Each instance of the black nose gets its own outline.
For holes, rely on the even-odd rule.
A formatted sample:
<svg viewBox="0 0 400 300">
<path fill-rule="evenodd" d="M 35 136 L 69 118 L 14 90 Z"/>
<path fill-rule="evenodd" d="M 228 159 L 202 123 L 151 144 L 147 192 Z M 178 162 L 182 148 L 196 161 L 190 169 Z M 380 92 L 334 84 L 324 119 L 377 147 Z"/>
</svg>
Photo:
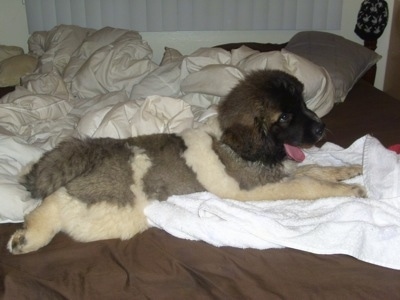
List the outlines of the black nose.
<svg viewBox="0 0 400 300">
<path fill-rule="evenodd" d="M 323 136 L 325 131 L 325 124 L 323 123 L 316 123 L 313 127 L 313 132 L 315 135 L 315 136 L 319 138 Z"/>
</svg>

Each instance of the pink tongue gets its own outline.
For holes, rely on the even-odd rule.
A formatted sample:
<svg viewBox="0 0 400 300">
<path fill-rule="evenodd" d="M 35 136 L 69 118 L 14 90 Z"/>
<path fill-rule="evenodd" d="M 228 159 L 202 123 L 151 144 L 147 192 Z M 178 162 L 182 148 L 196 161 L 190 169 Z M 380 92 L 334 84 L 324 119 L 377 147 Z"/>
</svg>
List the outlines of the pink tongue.
<svg viewBox="0 0 400 300">
<path fill-rule="evenodd" d="M 305 155 L 301 149 L 297 147 L 286 144 L 284 144 L 284 147 L 286 152 L 289 157 L 295 161 L 300 162 L 301 162 L 305 159 Z"/>
</svg>

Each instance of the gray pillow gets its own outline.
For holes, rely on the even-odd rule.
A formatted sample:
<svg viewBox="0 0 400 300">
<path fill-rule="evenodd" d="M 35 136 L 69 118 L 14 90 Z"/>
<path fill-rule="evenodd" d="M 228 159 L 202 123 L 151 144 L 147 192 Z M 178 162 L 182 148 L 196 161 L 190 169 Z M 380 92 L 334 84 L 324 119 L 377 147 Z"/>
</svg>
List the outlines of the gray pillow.
<svg viewBox="0 0 400 300">
<path fill-rule="evenodd" d="M 311 31 L 306 31 L 295 34 L 284 49 L 301 56 L 325 68 L 328 72 L 332 80 L 335 87 L 335 98 L 336 102 L 343 101 L 350 90 L 353 86 L 364 74 L 370 68 L 381 58 L 381 56 L 357 43 L 353 42 L 335 34 L 325 32 Z"/>
</svg>

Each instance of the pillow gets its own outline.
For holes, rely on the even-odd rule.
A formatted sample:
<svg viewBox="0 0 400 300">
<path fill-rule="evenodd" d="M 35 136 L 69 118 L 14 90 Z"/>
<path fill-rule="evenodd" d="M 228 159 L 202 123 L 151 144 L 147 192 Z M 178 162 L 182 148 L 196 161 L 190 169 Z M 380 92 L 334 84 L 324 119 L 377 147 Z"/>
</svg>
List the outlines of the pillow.
<svg viewBox="0 0 400 300">
<path fill-rule="evenodd" d="M 219 97 L 225 96 L 236 83 L 246 74 L 252 71 L 262 69 L 278 69 L 286 72 L 298 78 L 304 85 L 304 97 L 307 107 L 314 111 L 320 117 L 325 115 L 332 109 L 334 102 L 334 88 L 329 75 L 325 69 L 315 64 L 304 58 L 285 50 L 261 53 L 243 46 L 238 49 L 233 50 L 229 55 L 231 59 L 223 59 L 224 63 L 219 63 L 216 59 L 208 64 L 204 64 L 204 57 L 209 57 L 205 48 L 202 49 L 202 57 L 196 57 L 196 52 L 190 55 L 186 59 L 186 64 L 182 62 L 182 68 L 186 67 L 188 75 L 183 78 L 180 85 L 181 91 L 184 95 L 183 99 L 191 105 L 207 107 L 219 103 Z M 209 48 L 210 52 L 215 49 Z M 221 59 L 221 55 L 216 57 Z"/>
<path fill-rule="evenodd" d="M 198 71 L 191 73 L 185 78 L 182 81 L 180 86 L 181 90 L 184 94 L 193 93 L 200 93 L 222 97 L 228 94 L 233 87 L 238 83 L 238 81 L 244 77 L 243 72 L 237 67 L 232 65 L 226 64 L 211 64 L 205 66 Z"/>
<path fill-rule="evenodd" d="M 239 48 L 228 51 L 216 48 L 201 48 L 189 55 L 181 56 L 175 60 L 164 64 L 148 75 L 137 85 L 133 87 L 130 99 L 141 99 L 154 94 L 154 87 L 157 87 L 157 95 L 181 98 L 194 107 L 207 108 L 218 103 L 221 97 L 226 95 L 234 85 L 250 71 L 261 69 L 281 69 L 297 77 L 305 86 L 304 95 L 307 106 L 314 111 L 321 117 L 328 113 L 334 105 L 334 89 L 329 75 L 325 69 L 299 56 L 284 50 L 262 53 L 244 46 Z"/>
<path fill-rule="evenodd" d="M 37 65 L 38 60 L 34 57 L 26 54 L 18 55 L 6 59 L 0 62 L 0 87 L 14 86 L 20 84 L 20 78 L 25 75 L 33 72 Z"/>
<path fill-rule="evenodd" d="M 24 52 L 24 50 L 20 47 L 14 46 L 10 46 L 0 45 L 0 62 L 10 57 L 23 54 Z"/>
<path fill-rule="evenodd" d="M 326 69 L 331 77 L 335 88 L 335 102 L 343 102 L 347 94 L 354 85 L 364 74 L 370 68 L 382 57 L 374 52 L 356 43 L 334 34 L 325 32 L 311 31 L 306 31 L 295 34 L 284 49 L 289 51 L 305 58 Z"/>
</svg>

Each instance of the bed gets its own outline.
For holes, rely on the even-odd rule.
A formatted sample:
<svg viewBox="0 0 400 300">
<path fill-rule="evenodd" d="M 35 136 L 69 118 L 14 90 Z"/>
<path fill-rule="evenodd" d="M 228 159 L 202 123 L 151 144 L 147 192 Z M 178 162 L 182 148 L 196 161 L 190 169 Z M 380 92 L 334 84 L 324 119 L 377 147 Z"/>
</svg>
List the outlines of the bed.
<svg viewBox="0 0 400 300">
<path fill-rule="evenodd" d="M 394 150 L 400 142 L 400 102 L 372 86 L 371 74 L 365 75 L 377 62 L 380 55 L 333 34 L 317 32 L 301 32 L 284 44 L 264 44 L 246 43 L 217 45 L 213 48 L 203 48 L 191 54 L 182 55 L 177 49 L 166 48 L 162 62 L 158 64 L 151 60 L 151 48 L 137 32 L 112 28 L 97 30 L 61 25 L 47 32 L 36 32 L 29 39 L 30 53 L 40 58 L 35 73 L 23 76 L 21 85 L 1 98 L 0 117 L 1 184 L 0 265 L 0 294 L 3 299 L 296 299 L 395 299 L 400 297 L 400 263 L 398 258 L 400 231 L 400 193 L 384 194 L 382 201 L 388 198 L 391 202 L 344 198 L 341 203 L 369 207 L 354 223 L 369 217 L 367 227 L 355 230 L 358 251 L 350 253 L 326 249 L 316 251 L 276 244 L 241 244 L 249 236 L 233 227 L 233 242 L 201 238 L 206 229 L 217 232 L 222 219 L 209 218 L 213 223 L 203 225 L 198 219 L 192 221 L 203 231 L 195 234 L 180 230 L 182 225 L 170 216 L 163 222 L 156 221 L 159 212 L 169 208 L 158 203 L 149 210 L 149 221 L 155 226 L 129 240 L 106 240 L 87 243 L 75 242 L 61 232 L 49 244 L 36 252 L 13 257 L 7 250 L 6 245 L 11 234 L 20 227 L 23 215 L 37 205 L 18 183 L 18 175 L 25 166 L 68 135 L 121 137 L 156 132 L 180 132 L 186 128 L 199 126 L 216 114 L 215 107 L 219 100 L 243 74 L 255 68 L 280 68 L 292 73 L 305 83 L 306 103 L 321 116 L 328 128 L 326 139 L 307 154 L 314 159 L 326 160 L 326 153 L 340 153 L 334 159 L 340 159 L 345 152 L 347 159 L 363 160 L 370 165 L 386 155 L 389 161 L 377 176 L 386 171 L 394 181 L 398 180 L 399 157 Z M 377 202 L 384 203 L 390 222 L 370 208 Z M 336 243 L 341 246 L 351 244 L 350 233 L 343 229 Z M 307 204 L 294 198 L 292 202 L 295 210 L 307 213 Z M 380 193 L 381 187 L 369 177 L 370 192 Z M 316 235 L 311 237 L 313 243 L 328 243 Z M 380 239 L 369 241 L 371 232 L 376 232 Z M 366 147 L 376 156 L 362 156 Z M 322 199 L 316 202 L 323 206 L 333 199 Z M 345 210 L 339 210 L 333 221 L 341 218 Z M 218 204 L 234 203 L 230 200 L 217 199 Z M 199 199 L 188 196 L 186 200 L 197 204 Z"/>
</svg>

